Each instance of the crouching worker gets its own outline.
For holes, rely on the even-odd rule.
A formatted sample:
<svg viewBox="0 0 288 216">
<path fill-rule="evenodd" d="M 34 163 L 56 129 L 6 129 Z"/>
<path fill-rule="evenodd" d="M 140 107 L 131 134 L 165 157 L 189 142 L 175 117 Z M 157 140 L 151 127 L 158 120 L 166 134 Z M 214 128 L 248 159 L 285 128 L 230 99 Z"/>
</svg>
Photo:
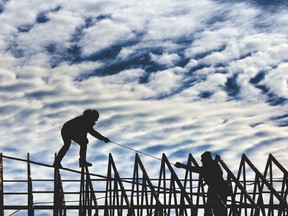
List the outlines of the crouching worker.
<svg viewBox="0 0 288 216">
<path fill-rule="evenodd" d="M 211 152 L 207 151 L 201 155 L 202 166 L 200 167 L 189 166 L 178 162 L 174 165 L 178 168 L 183 168 L 190 171 L 195 172 L 200 174 L 200 175 L 208 186 L 207 199 L 207 206 L 205 207 L 205 211 L 204 216 L 227 216 L 227 209 L 226 205 L 227 197 L 229 194 L 229 188 L 227 182 L 222 178 L 223 173 L 219 165 L 216 161 L 212 159 Z"/>
<path fill-rule="evenodd" d="M 106 143 L 110 142 L 109 138 L 102 135 L 98 132 L 94 130 L 93 126 L 94 126 L 99 118 L 99 113 L 95 110 L 85 110 L 82 115 L 70 120 L 63 125 L 61 132 L 62 138 L 64 142 L 63 146 L 56 157 L 53 166 L 55 167 L 62 168 L 61 163 L 63 158 L 69 149 L 72 140 L 80 145 L 80 152 L 79 165 L 80 167 L 87 166 L 92 166 L 92 164 L 86 161 L 87 143 L 88 145 L 87 133 L 89 133 L 96 138 L 105 142 Z"/>
</svg>

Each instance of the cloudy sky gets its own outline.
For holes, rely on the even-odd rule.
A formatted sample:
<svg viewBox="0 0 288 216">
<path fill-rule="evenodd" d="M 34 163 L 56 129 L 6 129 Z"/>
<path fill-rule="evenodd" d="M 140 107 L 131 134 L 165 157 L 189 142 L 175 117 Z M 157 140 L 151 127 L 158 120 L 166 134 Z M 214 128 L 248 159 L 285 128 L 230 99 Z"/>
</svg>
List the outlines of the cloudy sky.
<svg viewBox="0 0 288 216">
<path fill-rule="evenodd" d="M 271 1 L 265 0 L 201 0 L 197 1 L 185 0 L 176 1 L 170 0 L 103 0 L 63 1 L 57 0 L 42 1 L 32 0 L 2 0 L 0 4 L 0 135 L 1 139 L 0 152 L 9 156 L 24 158 L 29 151 L 33 160 L 49 164 L 53 163 L 54 155 L 62 146 L 60 131 L 62 126 L 66 121 L 79 115 L 86 109 L 97 109 L 101 115 L 95 129 L 115 142 L 160 158 L 164 152 L 171 162 L 186 162 L 189 152 L 197 159 L 206 150 L 219 154 L 232 170 L 237 170 L 243 152 L 262 170 L 269 154 L 273 154 L 284 166 L 288 167 L 288 108 L 287 104 L 288 98 L 288 3 L 284 0 Z M 123 148 L 112 143 L 107 144 L 89 137 L 88 160 L 94 164 L 92 172 L 105 174 L 108 154 L 112 153 L 121 174 L 128 177 L 133 175 L 126 167 L 133 167 L 135 152 Z M 63 161 L 63 165 L 72 168 L 78 168 L 78 144 L 73 144 Z M 159 161 L 142 155 L 141 159 L 149 171 L 158 173 Z"/>
</svg>

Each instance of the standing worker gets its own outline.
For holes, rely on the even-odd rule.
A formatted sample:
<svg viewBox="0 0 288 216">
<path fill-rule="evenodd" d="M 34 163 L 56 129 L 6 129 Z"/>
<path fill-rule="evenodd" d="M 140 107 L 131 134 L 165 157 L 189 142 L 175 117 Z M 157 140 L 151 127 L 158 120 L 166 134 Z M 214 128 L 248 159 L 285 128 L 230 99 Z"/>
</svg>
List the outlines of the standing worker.
<svg viewBox="0 0 288 216">
<path fill-rule="evenodd" d="M 65 123 L 62 128 L 61 133 L 64 144 L 55 159 L 53 166 L 55 167 L 62 168 L 61 162 L 63 158 L 69 149 L 72 140 L 80 145 L 80 152 L 79 165 L 80 167 L 87 166 L 92 166 L 92 164 L 86 161 L 87 143 L 88 145 L 87 133 L 89 133 L 96 138 L 105 142 L 106 143 L 110 142 L 109 138 L 105 137 L 98 132 L 94 130 L 93 126 L 95 125 L 99 118 L 99 113 L 95 110 L 85 110 L 82 115 L 72 119 Z"/>
<path fill-rule="evenodd" d="M 195 172 L 200 174 L 200 175 L 208 186 L 207 199 L 207 206 L 205 207 L 205 211 L 204 216 L 212 216 L 213 214 L 216 216 L 227 216 L 227 209 L 226 205 L 227 197 L 229 194 L 229 188 L 227 182 L 222 178 L 223 172 L 219 165 L 216 161 L 212 159 L 211 152 L 207 151 L 201 155 L 201 161 L 203 166 L 199 167 L 189 166 L 178 162 L 174 165 L 178 168 L 183 168 L 190 171 Z"/>
</svg>

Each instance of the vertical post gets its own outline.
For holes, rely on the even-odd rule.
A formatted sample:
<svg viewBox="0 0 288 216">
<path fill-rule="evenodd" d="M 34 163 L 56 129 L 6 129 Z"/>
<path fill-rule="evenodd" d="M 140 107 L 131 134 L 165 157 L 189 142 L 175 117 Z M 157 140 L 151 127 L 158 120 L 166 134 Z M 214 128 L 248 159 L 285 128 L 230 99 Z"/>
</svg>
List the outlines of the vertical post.
<svg viewBox="0 0 288 216">
<path fill-rule="evenodd" d="M 53 216 L 66 216 L 66 207 L 65 202 L 63 189 L 59 167 L 54 167 L 54 197 L 53 212 Z M 56 153 L 55 156 L 56 158 Z"/>
<path fill-rule="evenodd" d="M 156 215 L 163 215 L 163 206 L 159 198 L 159 196 L 156 190 L 155 189 L 154 185 L 153 185 L 151 180 L 148 175 L 148 174 L 145 169 L 142 163 L 138 154 L 136 152 L 135 165 L 135 166 L 139 166 L 140 170 L 141 169 L 143 177 L 143 181 L 147 181 L 146 182 L 150 189 L 151 195 L 151 205 L 152 203 L 152 198 L 154 198 L 156 202 L 156 205 L 154 213 Z"/>
<path fill-rule="evenodd" d="M 3 181 L 3 156 L 1 152 L 0 157 L 0 216 L 4 216 L 4 197 L 3 192 L 4 194 Z"/>
<path fill-rule="evenodd" d="M 81 169 L 81 174 L 80 187 L 79 208 L 79 214 L 77 215 L 81 216 L 85 216 L 86 215 L 85 212 L 85 203 L 86 205 L 85 198 L 85 171 L 83 166 Z"/>
<path fill-rule="evenodd" d="M 108 216 L 111 215 L 112 208 L 110 206 L 109 208 L 109 204 L 111 206 L 112 189 L 112 173 L 111 168 L 112 170 L 111 165 L 111 159 L 109 156 L 108 164 L 107 177 L 106 182 L 106 186 L 105 201 L 105 205 L 104 216 Z"/>
<path fill-rule="evenodd" d="M 230 214 L 240 216 L 242 212 L 242 208 L 247 207 L 243 206 L 243 199 L 247 199 L 250 203 L 252 206 L 252 208 L 258 208 L 257 205 L 250 195 L 246 190 L 246 183 L 245 181 L 243 186 L 240 181 L 241 172 L 242 168 L 245 169 L 245 164 L 243 161 L 243 155 L 242 158 L 239 168 L 237 178 L 236 178 L 232 172 L 228 167 L 224 161 L 223 161 L 219 155 L 217 155 L 217 161 L 221 164 L 222 168 L 226 171 L 230 180 L 231 181 L 235 182 L 235 187 L 232 196 L 232 204 L 230 212 L 229 216 Z M 236 202 L 237 190 L 238 189 L 240 189 L 240 203 L 237 208 Z M 244 215 L 247 216 L 247 214 Z"/>
<path fill-rule="evenodd" d="M 163 179 L 163 202 L 162 200 L 163 204 L 163 209 L 161 211 L 166 213 L 167 208 L 166 210 L 165 206 L 167 206 L 167 193 L 171 193 L 171 191 L 167 190 L 166 174 L 165 165 L 163 160 L 161 160 L 160 171 L 158 185 L 158 189 L 157 193 L 158 197 L 157 197 L 159 200 L 161 193 L 161 183 Z M 168 209 L 169 211 L 169 208 Z"/>
<path fill-rule="evenodd" d="M 198 210 L 197 206 L 201 205 L 200 204 L 200 199 L 202 199 L 202 202 L 205 207 L 206 205 L 205 193 L 204 186 L 204 181 L 198 173 L 197 176 L 197 180 L 195 177 L 195 179 L 197 182 L 197 188 L 196 192 L 197 194 L 196 198 L 196 208 L 191 207 L 191 214 L 197 216 L 198 216 Z M 195 175 L 192 175 L 193 172 L 186 170 L 186 176 L 189 171 L 190 185 L 190 195 L 192 203 L 193 203 L 193 176 Z M 198 163 L 192 155 L 190 152 L 188 159 L 187 165 L 192 166 L 199 167 Z M 185 177 L 185 181 L 187 181 L 187 177 Z"/>
<path fill-rule="evenodd" d="M 89 216 L 92 215 L 92 211 L 94 208 L 94 216 L 98 216 L 98 206 L 94 190 L 91 178 L 90 179 L 90 175 L 88 167 L 87 166 L 85 167 L 86 171 L 86 179 L 87 183 L 88 183 L 86 187 L 89 195 L 89 207 L 90 211 L 89 212 Z"/>
<path fill-rule="evenodd" d="M 87 166 L 81 168 L 80 193 L 79 196 L 79 216 L 92 216 L 92 212 L 94 209 L 94 216 L 98 216 L 98 207 L 97 203 L 96 198 L 93 187 L 92 180 L 91 181 L 89 170 Z"/>
<path fill-rule="evenodd" d="M 28 215 L 30 216 L 34 216 L 34 212 L 33 195 L 32 182 L 31 173 L 30 160 L 30 156 L 28 152 L 27 155 L 27 182 L 28 186 L 27 184 L 28 200 Z"/>
<path fill-rule="evenodd" d="M 58 216 L 59 203 L 58 196 L 59 198 L 58 192 L 59 194 L 58 183 L 58 174 L 59 170 L 58 167 L 54 167 L 54 198 L 53 202 L 54 200 L 53 207 L 53 216 Z M 56 153 L 55 156 L 56 158 Z"/>
<path fill-rule="evenodd" d="M 162 159 L 163 163 L 165 163 L 170 172 L 171 176 L 171 180 L 173 180 L 174 184 L 176 183 L 179 188 L 181 192 L 181 196 L 183 196 L 187 202 L 188 202 L 191 207 L 195 209 L 196 208 L 194 204 L 192 202 L 191 198 L 190 198 L 185 190 L 186 189 L 182 186 L 181 182 L 177 176 L 177 175 L 173 169 L 170 162 L 169 163 L 168 159 L 164 153 L 163 152 Z M 195 212 L 193 211 L 193 215 L 196 215 L 194 214 Z"/>
</svg>

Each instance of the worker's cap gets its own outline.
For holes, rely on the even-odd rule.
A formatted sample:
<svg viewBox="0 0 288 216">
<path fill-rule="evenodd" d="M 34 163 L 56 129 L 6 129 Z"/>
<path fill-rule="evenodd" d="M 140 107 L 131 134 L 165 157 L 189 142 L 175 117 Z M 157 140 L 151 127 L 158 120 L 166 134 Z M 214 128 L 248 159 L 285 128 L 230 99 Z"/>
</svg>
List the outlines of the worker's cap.
<svg viewBox="0 0 288 216">
<path fill-rule="evenodd" d="M 99 117 L 99 112 L 97 110 L 87 109 L 89 110 L 85 110 L 83 113 L 83 115 L 89 117 L 90 118 L 94 118 L 98 119 Z"/>
<path fill-rule="evenodd" d="M 212 160 L 212 156 L 210 151 L 205 151 L 201 156 L 201 160 Z"/>
</svg>

